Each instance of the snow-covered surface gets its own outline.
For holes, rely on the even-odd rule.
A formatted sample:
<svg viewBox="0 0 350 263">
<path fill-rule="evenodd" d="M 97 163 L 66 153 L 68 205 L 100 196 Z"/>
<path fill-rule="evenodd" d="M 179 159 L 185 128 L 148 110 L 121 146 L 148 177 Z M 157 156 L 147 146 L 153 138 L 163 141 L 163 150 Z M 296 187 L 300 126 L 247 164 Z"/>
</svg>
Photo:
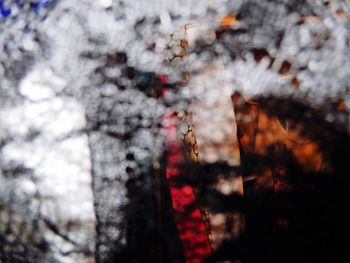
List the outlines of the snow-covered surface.
<svg viewBox="0 0 350 263">
<path fill-rule="evenodd" d="M 87 136 L 82 130 L 87 126 L 82 105 L 75 99 L 71 97 L 57 96 L 56 93 L 65 83 L 51 72 L 39 71 L 35 69 L 22 79 L 19 85 L 19 90 L 25 98 L 25 103 L 9 108 L 3 108 L 0 113 L 3 135 L 12 136 L 11 141 L 2 148 L 2 165 L 20 164 L 34 173 L 10 180 L 2 180 L 0 187 L 2 199 L 11 202 L 10 196 L 12 191 L 16 192 L 19 199 L 24 198 L 28 200 L 26 208 L 33 208 L 30 215 L 34 218 L 38 216 L 58 226 L 62 232 L 78 245 L 74 245 L 49 231 L 43 231 L 43 238 L 52 245 L 52 255 L 65 262 L 76 262 L 84 259 L 63 257 L 61 253 L 69 252 L 79 246 L 89 248 L 92 252 L 94 248 L 95 215 L 93 204 L 93 199 L 90 155 Z M 22 208 L 13 203 L 11 205 L 17 213 L 26 216 Z M 73 224 L 69 229 L 68 224 Z"/>
</svg>

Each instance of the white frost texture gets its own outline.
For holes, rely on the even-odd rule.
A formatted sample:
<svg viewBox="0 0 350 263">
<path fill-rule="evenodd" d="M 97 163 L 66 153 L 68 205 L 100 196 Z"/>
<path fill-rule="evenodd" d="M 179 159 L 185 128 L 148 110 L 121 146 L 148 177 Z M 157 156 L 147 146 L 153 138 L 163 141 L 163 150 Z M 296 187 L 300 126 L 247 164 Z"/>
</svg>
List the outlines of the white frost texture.
<svg viewBox="0 0 350 263">
<path fill-rule="evenodd" d="M 69 263 L 106 262 L 127 244 L 123 210 L 129 201 L 128 189 L 131 178 L 147 189 L 152 187 L 148 179 L 143 177 L 148 170 L 157 166 L 163 151 L 164 131 L 160 129 L 162 116 L 169 109 L 186 109 L 189 101 L 204 98 L 214 101 L 221 101 L 214 96 L 226 96 L 239 90 L 246 98 L 269 95 L 302 97 L 317 107 L 341 97 L 350 108 L 350 1 L 332 1 L 326 6 L 323 1 L 213 0 L 53 0 L 49 1 L 2 1 L 0 18 L 0 236 L 7 231 L 6 237 L 0 239 L 0 262 L 65 262 Z M 168 46 L 171 34 L 175 32 L 184 40 L 190 38 L 184 28 L 189 24 L 202 28 L 201 33 L 192 38 L 185 57 L 177 64 L 167 62 Z M 167 75 L 170 88 L 164 96 L 157 96 L 148 90 L 159 86 L 159 76 Z M 237 23 L 221 30 L 222 19 L 229 15 L 237 15 Z M 263 50 L 267 55 L 258 62 L 254 57 L 257 50 Z M 189 82 L 177 89 L 185 73 L 189 75 Z M 281 74 L 281 67 L 286 60 L 290 66 L 288 72 Z M 223 94 L 217 84 L 228 85 Z M 298 79 L 298 88 L 293 87 L 292 79 Z M 183 52 L 178 45 L 174 52 Z M 215 71 L 216 65 L 220 65 L 220 71 Z M 5 9 L 12 12 L 5 16 Z"/>
</svg>

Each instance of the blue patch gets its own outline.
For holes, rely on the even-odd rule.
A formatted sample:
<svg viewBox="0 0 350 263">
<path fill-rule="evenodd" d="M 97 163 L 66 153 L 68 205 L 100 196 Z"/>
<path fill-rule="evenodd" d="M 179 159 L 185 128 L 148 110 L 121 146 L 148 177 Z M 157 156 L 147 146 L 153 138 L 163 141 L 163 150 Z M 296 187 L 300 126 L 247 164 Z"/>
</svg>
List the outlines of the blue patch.
<svg viewBox="0 0 350 263">
<path fill-rule="evenodd" d="M 33 12 L 38 13 L 42 9 L 46 9 L 50 7 L 50 3 L 51 4 L 55 1 L 53 0 L 40 0 L 30 3 L 31 9 Z M 11 15 L 11 7 L 8 7 L 8 9 L 5 8 L 3 0 L 0 0 L 0 17 L 6 18 Z M 16 4 L 19 9 L 22 9 L 24 5 L 25 1 L 21 0 L 17 0 L 12 4 Z"/>
<path fill-rule="evenodd" d="M 11 14 L 11 8 L 7 9 L 5 9 L 3 1 L 0 1 L 0 12 L 2 16 L 6 18 L 7 17 Z"/>
<path fill-rule="evenodd" d="M 139 82 L 143 83 L 147 82 L 150 78 L 149 74 L 147 73 L 141 73 L 137 78 Z"/>
</svg>

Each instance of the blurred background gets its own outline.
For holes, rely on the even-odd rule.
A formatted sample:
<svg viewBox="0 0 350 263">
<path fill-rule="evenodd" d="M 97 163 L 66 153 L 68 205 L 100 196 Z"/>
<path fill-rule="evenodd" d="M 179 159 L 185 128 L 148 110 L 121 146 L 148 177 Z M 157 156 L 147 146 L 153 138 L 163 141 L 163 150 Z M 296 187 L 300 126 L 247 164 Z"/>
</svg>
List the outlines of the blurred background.
<svg viewBox="0 0 350 263">
<path fill-rule="evenodd" d="M 58 263 L 153 262 L 350 262 L 347 246 L 350 242 L 349 211 L 350 104 L 350 0 L 344 0 L 185 0 L 0 0 L 0 262 Z"/>
</svg>

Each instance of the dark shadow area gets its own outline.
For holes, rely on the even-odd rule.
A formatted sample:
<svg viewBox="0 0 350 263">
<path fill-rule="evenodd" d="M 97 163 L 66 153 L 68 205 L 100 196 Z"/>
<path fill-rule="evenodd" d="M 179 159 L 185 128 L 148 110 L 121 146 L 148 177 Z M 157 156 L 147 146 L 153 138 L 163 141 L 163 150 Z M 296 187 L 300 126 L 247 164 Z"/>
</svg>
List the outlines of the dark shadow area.
<svg viewBox="0 0 350 263">
<path fill-rule="evenodd" d="M 190 213 L 198 206 L 207 208 L 214 214 L 232 215 L 239 212 L 244 223 L 244 227 L 234 235 L 227 232 L 234 232 L 235 224 L 227 224 L 228 216 L 226 218 L 226 237 L 219 248 L 205 262 L 271 262 L 346 262 L 350 259 L 346 247 L 350 240 L 350 232 L 348 211 L 350 207 L 349 202 L 350 184 L 348 160 L 350 153 L 350 142 L 346 123 L 347 113 L 338 111 L 336 104 L 321 108 L 312 108 L 306 101 L 288 98 L 261 97 L 254 100 L 259 105 L 260 111 L 271 119 L 278 120 L 283 128 L 297 129 L 297 138 L 304 143 L 314 143 L 317 147 L 317 154 L 322 155 L 322 165 L 315 170 L 312 165 L 304 164 L 291 146 L 281 147 L 281 141 L 265 141 L 263 153 L 257 150 L 244 152 L 241 167 L 232 167 L 224 163 L 205 164 L 186 162 L 180 166 L 181 174 L 171 181 L 172 186 L 180 187 L 188 185 L 196 189 L 197 202 L 189 204 L 183 216 Z M 181 243 L 177 235 L 171 212 L 171 205 L 163 168 L 141 177 L 137 180 L 129 180 L 128 188 L 130 201 L 126 209 L 129 238 L 124 254 L 126 262 L 185 262 L 181 258 Z M 244 195 L 223 193 L 215 187 L 219 179 L 228 180 L 232 177 L 242 176 L 244 184 Z M 147 191 L 141 186 L 150 178 L 159 182 Z M 283 178 L 277 178 L 275 171 L 283 170 Z M 336 116 L 330 123 L 328 113 Z M 271 180 L 259 180 L 267 176 L 272 176 Z M 276 180 L 280 183 L 279 188 L 274 185 Z M 257 133 L 265 133 L 260 127 Z M 172 245 L 178 249 L 171 250 Z"/>
</svg>

